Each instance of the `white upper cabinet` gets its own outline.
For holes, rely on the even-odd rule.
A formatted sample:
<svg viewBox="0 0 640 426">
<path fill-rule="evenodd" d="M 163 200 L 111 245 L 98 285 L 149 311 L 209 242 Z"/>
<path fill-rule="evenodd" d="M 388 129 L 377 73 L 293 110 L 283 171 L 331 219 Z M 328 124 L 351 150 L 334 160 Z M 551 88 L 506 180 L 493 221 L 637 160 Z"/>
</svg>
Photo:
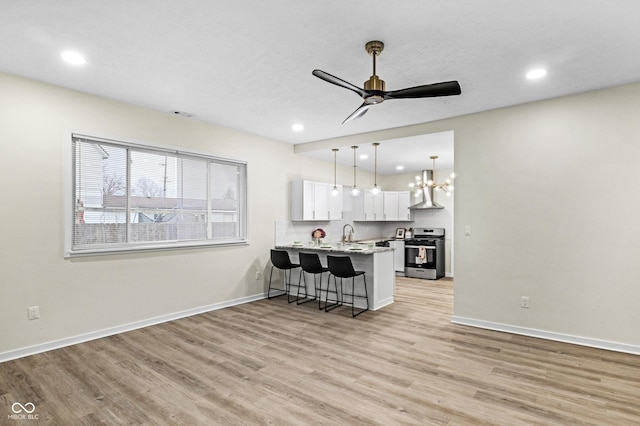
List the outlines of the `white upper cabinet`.
<svg viewBox="0 0 640 426">
<path fill-rule="evenodd" d="M 381 194 L 383 195 L 384 213 L 384 220 L 391 221 L 395 221 L 399 220 L 398 197 L 398 191 L 385 191 Z"/>
<path fill-rule="evenodd" d="M 383 197 L 382 192 L 376 195 L 367 190 L 359 192 L 361 193 L 357 196 L 352 198 L 353 202 L 353 221 L 384 221 L 384 210 Z"/>
<path fill-rule="evenodd" d="M 343 219 L 344 215 L 343 214 L 344 210 L 343 201 L 343 188 L 340 184 L 336 186 L 337 190 L 337 195 L 332 192 L 333 188 L 333 184 L 327 184 L 329 188 L 329 220 L 339 220 Z"/>
<path fill-rule="evenodd" d="M 332 194 L 333 184 L 329 183 L 303 180 L 291 182 L 291 221 L 319 221 L 342 220 L 344 216 L 343 195 L 343 187 L 338 184 L 338 194 Z M 357 221 L 410 221 L 410 191 L 383 191 L 378 194 L 374 194 L 369 190 L 365 190 L 355 197 L 351 197 L 352 220 Z"/>
<path fill-rule="evenodd" d="M 338 185 L 339 195 L 332 195 L 332 191 L 333 185 L 328 183 L 308 181 L 303 181 L 296 181 L 291 183 L 291 220 L 298 221 L 317 221 L 338 220 L 342 219 L 342 187 Z"/>
<path fill-rule="evenodd" d="M 410 191 L 384 191 L 376 195 L 373 194 L 369 191 L 365 191 L 353 199 L 353 221 L 410 221 L 410 212 L 409 208 L 410 202 Z"/>
<path fill-rule="evenodd" d="M 411 195 L 410 191 L 398 191 L 398 221 L 411 221 L 410 215 Z"/>
<path fill-rule="evenodd" d="M 370 221 L 380 221 L 384 220 L 384 208 L 383 197 L 382 193 L 374 194 L 371 191 L 367 190 L 364 193 L 365 220 Z"/>
</svg>

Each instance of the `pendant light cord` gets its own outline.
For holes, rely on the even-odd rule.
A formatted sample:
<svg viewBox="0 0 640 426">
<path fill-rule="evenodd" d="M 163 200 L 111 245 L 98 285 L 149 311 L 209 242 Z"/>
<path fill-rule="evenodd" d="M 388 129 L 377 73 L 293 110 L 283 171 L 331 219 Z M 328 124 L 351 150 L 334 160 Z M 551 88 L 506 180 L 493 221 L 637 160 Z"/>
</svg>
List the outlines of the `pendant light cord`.
<svg viewBox="0 0 640 426">
<path fill-rule="evenodd" d="M 354 163 L 353 167 L 354 167 L 353 171 L 354 179 L 354 187 L 358 186 L 356 184 L 356 151 L 357 147 L 353 147 L 354 157 Z"/>
<path fill-rule="evenodd" d="M 356 162 L 356 148 L 357 150 L 358 146 L 352 146 L 353 152 L 354 161 L 353 164 L 354 169 L 353 170 L 354 179 L 354 183 L 353 187 L 355 188 L 357 187 L 356 182 L 356 167 L 357 169 Z"/>
<path fill-rule="evenodd" d="M 379 144 L 380 143 L 374 143 L 372 144 L 374 147 L 374 187 L 377 187 L 377 148 Z M 375 59 L 375 54 L 374 57 Z"/>
<path fill-rule="evenodd" d="M 337 171 L 336 173 L 337 162 L 336 157 L 337 159 L 337 151 L 340 149 L 334 148 L 332 150 L 334 153 L 334 189 L 337 189 Z"/>
</svg>

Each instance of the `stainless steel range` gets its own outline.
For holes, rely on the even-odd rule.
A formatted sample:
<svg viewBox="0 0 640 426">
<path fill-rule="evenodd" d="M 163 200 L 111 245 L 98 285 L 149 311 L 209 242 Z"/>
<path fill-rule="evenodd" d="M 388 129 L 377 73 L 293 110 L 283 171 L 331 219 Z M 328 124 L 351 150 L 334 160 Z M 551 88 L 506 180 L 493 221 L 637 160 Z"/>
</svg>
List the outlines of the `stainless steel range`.
<svg viewBox="0 0 640 426">
<path fill-rule="evenodd" d="M 411 239 L 405 240 L 405 276 L 410 277 L 436 280 L 445 276 L 444 242 L 445 228 L 414 228 L 414 233 Z"/>
</svg>

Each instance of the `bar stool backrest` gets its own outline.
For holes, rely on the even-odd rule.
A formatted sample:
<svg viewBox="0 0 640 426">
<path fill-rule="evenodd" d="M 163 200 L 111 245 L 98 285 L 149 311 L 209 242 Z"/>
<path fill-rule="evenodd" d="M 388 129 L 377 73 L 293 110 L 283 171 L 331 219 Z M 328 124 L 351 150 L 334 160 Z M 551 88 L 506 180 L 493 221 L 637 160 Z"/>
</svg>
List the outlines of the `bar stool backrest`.
<svg viewBox="0 0 640 426">
<path fill-rule="evenodd" d="M 320 260 L 318 254 L 314 253 L 310 253 L 300 252 L 299 257 L 300 264 L 303 270 L 308 273 L 315 274 L 324 272 L 325 270 L 322 265 Z"/>
<path fill-rule="evenodd" d="M 289 256 L 287 251 L 281 250 L 271 249 L 271 261 L 272 265 L 279 269 L 291 269 L 295 267 L 290 260 Z"/>
<path fill-rule="evenodd" d="M 355 271 L 350 256 L 327 256 L 328 266 L 331 274 L 340 278 L 349 278 L 353 277 L 357 275 Z"/>
</svg>

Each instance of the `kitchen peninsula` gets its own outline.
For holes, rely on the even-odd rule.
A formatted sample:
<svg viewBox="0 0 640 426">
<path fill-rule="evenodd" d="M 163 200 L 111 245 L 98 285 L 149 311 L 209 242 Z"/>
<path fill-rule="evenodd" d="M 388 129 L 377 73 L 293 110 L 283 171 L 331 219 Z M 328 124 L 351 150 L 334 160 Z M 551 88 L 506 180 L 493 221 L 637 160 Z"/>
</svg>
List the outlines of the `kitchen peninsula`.
<svg viewBox="0 0 640 426">
<path fill-rule="evenodd" d="M 276 249 L 282 249 L 288 252 L 293 263 L 298 263 L 298 255 L 300 251 L 317 253 L 323 265 L 327 265 L 327 255 L 333 255 L 340 256 L 347 255 L 351 257 L 354 269 L 365 271 L 370 310 L 376 310 L 394 302 L 395 281 L 394 260 L 394 249 L 387 247 L 373 247 L 356 244 L 350 244 L 342 247 L 307 245 L 276 245 Z M 313 285 L 313 279 L 307 279 L 308 294 L 314 294 Z M 355 307 L 362 307 L 357 302 Z"/>
</svg>

